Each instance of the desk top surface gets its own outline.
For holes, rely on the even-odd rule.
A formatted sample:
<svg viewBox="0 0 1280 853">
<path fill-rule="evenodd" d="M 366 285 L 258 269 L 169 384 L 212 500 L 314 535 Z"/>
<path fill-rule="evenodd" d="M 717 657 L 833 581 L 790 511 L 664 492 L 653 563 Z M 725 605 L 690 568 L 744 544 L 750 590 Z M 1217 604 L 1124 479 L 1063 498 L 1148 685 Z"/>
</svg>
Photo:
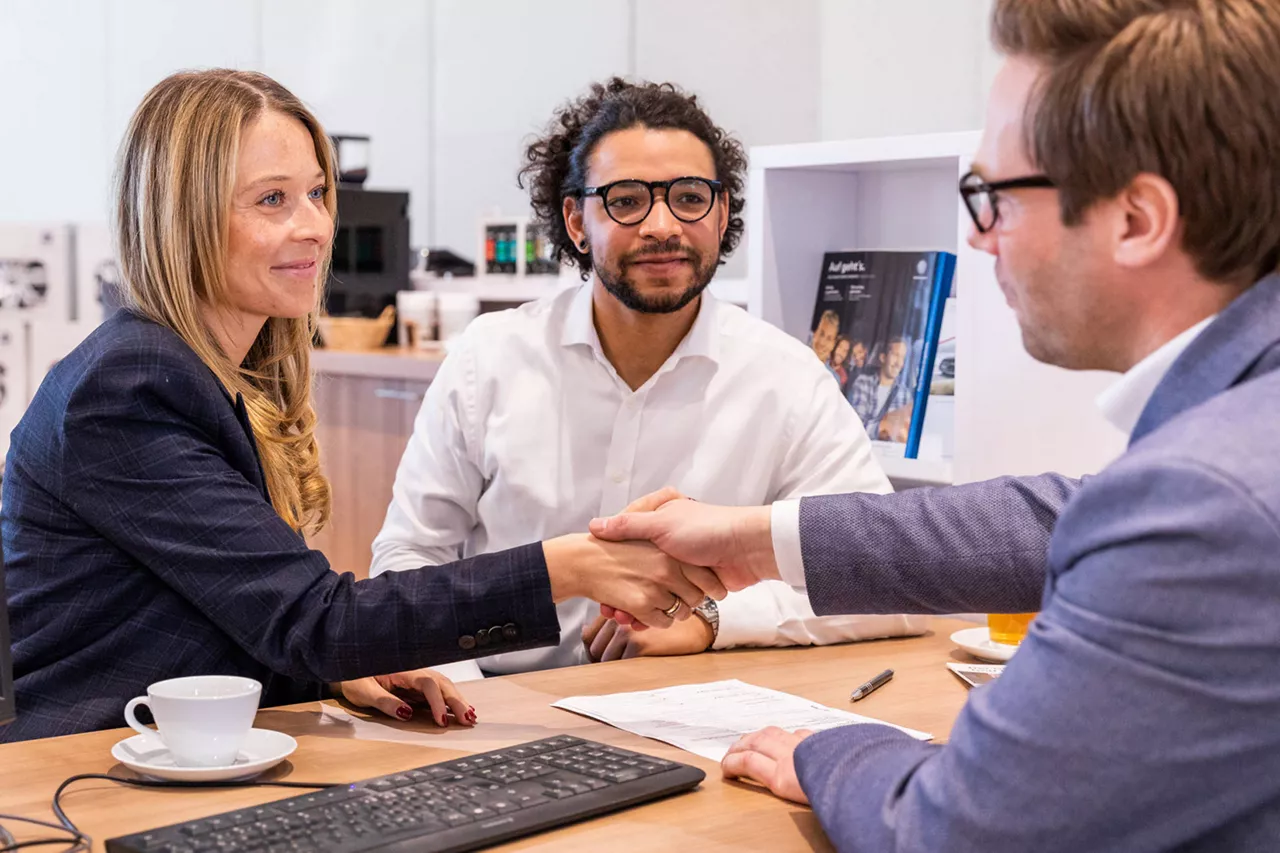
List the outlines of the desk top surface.
<svg viewBox="0 0 1280 853">
<path fill-rule="evenodd" d="M 288 733 L 298 740 L 297 752 L 263 778 L 338 783 L 377 776 L 564 732 L 695 765 L 707 772 L 707 780 L 694 792 L 502 845 L 498 850 L 594 851 L 622 847 L 631 853 L 685 848 L 699 852 L 750 850 L 831 850 L 811 810 L 783 802 L 746 784 L 723 781 L 717 763 L 549 706 L 564 696 L 630 691 L 734 678 L 934 734 L 936 742 L 946 740 L 968 690 L 943 664 L 951 660 L 971 660 L 948 639 L 953 631 L 973 624 L 934 618 L 926 636 L 814 648 L 733 651 L 674 658 L 647 658 L 508 676 L 463 684 L 463 693 L 477 709 L 477 728 L 440 730 L 428 721 L 405 724 L 374 716 L 358 733 L 325 717 L 319 702 L 260 711 L 255 725 Z M 86 780 L 63 795 L 63 808 L 101 851 L 104 839 L 305 793 L 297 789 L 143 790 Z M 53 821 L 49 803 L 58 783 L 77 773 L 133 774 L 110 757 L 110 747 L 133 732 L 121 729 L 0 746 L 0 812 Z M 895 670 L 894 680 L 856 705 L 847 701 L 851 690 L 887 666 Z M 20 841 L 51 834 L 2 821 Z"/>
</svg>

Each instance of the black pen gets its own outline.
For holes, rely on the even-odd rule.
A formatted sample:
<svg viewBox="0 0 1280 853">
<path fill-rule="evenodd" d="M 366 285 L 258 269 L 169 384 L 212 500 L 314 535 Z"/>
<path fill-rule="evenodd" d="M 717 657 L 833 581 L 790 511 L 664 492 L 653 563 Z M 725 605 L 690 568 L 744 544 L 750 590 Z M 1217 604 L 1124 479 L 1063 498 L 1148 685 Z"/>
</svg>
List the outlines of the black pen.
<svg viewBox="0 0 1280 853">
<path fill-rule="evenodd" d="M 887 669 L 859 687 L 854 690 L 850 697 L 850 701 L 857 701 L 863 698 L 886 683 L 892 678 L 894 673 L 891 669 Z"/>
</svg>

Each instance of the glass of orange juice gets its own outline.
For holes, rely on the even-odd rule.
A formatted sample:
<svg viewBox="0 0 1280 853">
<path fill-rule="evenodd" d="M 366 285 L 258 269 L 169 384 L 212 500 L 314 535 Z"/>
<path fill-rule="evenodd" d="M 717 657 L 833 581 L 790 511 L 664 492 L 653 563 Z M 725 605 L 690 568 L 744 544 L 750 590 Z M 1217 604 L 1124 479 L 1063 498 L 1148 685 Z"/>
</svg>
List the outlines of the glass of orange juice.
<svg viewBox="0 0 1280 853">
<path fill-rule="evenodd" d="M 1018 646 L 1026 636 L 1029 625 L 1037 614 L 1033 612 L 1016 614 L 988 614 L 988 622 L 990 638 L 992 642 Z"/>
</svg>

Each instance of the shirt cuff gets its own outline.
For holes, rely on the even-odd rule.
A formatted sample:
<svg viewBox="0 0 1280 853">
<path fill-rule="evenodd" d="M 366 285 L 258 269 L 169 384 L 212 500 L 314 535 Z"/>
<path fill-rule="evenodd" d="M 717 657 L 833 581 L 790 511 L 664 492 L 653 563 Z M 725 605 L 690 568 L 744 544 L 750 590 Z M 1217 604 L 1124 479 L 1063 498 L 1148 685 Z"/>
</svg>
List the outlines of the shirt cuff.
<svg viewBox="0 0 1280 853">
<path fill-rule="evenodd" d="M 717 650 L 739 647 L 767 647 L 776 645 L 778 616 L 768 587 L 780 583 L 775 581 L 764 581 L 748 589 L 730 594 L 718 602 L 719 624 L 712 648 Z"/>
<path fill-rule="evenodd" d="M 800 592 L 806 590 L 806 583 L 800 539 L 799 520 L 800 500 L 774 501 L 771 510 L 771 534 L 775 560 L 778 566 L 781 580 Z"/>
</svg>

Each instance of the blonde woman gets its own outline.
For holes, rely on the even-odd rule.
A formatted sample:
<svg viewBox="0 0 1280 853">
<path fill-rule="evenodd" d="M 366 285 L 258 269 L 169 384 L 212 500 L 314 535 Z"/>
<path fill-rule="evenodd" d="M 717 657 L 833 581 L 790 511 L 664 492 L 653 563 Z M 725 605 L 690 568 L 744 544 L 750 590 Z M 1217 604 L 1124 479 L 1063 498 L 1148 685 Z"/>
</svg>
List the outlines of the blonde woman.
<svg viewBox="0 0 1280 853">
<path fill-rule="evenodd" d="M 413 712 L 401 695 L 427 701 L 435 721 L 474 724 L 476 714 L 447 679 L 421 666 L 558 642 L 555 602 L 577 595 L 614 604 L 661 628 L 723 588 L 709 571 L 676 564 L 648 545 L 602 543 L 583 534 L 469 559 L 454 566 L 391 574 L 364 582 L 335 572 L 302 538 L 327 520 L 331 493 L 320 468 L 310 390 L 309 350 L 327 270 L 335 217 L 334 165 L 326 134 L 312 114 L 286 90 L 262 74 L 216 70 L 175 74 L 154 87 L 137 109 L 122 145 L 117 176 L 116 225 L 126 305 L 49 374 L 13 435 L 3 487 L 3 538 L 14 642 L 18 719 L 0 737 L 15 740 L 118 726 L 125 702 L 159 679 L 202 673 L 240 674 L 263 682 L 263 705 L 319 699 L 337 681 L 349 700 L 407 719 Z"/>
</svg>

